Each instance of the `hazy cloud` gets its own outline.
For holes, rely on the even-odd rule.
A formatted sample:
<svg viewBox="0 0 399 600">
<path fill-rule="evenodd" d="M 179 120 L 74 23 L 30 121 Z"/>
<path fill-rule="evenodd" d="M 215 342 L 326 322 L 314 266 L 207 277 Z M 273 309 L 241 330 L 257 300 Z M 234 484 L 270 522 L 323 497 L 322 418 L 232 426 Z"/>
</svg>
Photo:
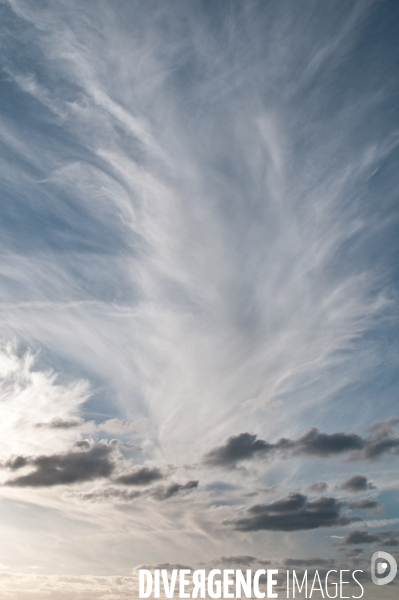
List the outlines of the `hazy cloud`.
<svg viewBox="0 0 399 600">
<path fill-rule="evenodd" d="M 308 485 L 307 488 L 310 491 L 318 493 L 322 493 L 326 491 L 328 487 L 327 483 L 323 482 L 319 481 L 321 482 L 314 482 Z"/>
<path fill-rule="evenodd" d="M 167 486 L 163 487 L 158 487 L 150 491 L 150 495 L 155 499 L 159 501 L 163 501 L 168 499 L 182 492 L 190 491 L 198 487 L 199 481 L 197 480 L 193 480 L 184 484 L 172 483 Z"/>
<path fill-rule="evenodd" d="M 348 504 L 349 508 L 356 510 L 373 511 L 380 511 L 383 506 L 381 502 L 367 498 L 363 498 L 365 499 L 361 499 L 353 501 Z"/>
<path fill-rule="evenodd" d="M 342 546 L 351 545 L 373 544 L 377 543 L 382 546 L 395 546 L 399 545 L 399 530 L 391 530 L 375 532 L 371 533 L 366 530 L 352 530 L 347 533 L 340 543 Z"/>
<path fill-rule="evenodd" d="M 114 500 L 118 502 L 129 502 L 141 498 L 152 498 L 158 501 L 164 501 L 176 496 L 181 493 L 188 492 L 198 487 L 199 481 L 189 481 L 183 484 L 173 482 L 166 486 L 158 486 L 146 489 L 141 491 L 109 487 L 102 489 L 98 489 L 91 492 L 83 492 L 71 493 L 72 496 L 84 501 L 101 502 L 101 501 Z"/>
</svg>

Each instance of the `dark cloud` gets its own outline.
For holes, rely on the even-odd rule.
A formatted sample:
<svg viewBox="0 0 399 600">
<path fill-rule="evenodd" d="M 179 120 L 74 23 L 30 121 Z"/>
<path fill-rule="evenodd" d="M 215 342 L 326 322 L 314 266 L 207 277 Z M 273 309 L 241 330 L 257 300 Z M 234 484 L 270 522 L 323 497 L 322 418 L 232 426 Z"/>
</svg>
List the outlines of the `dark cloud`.
<svg viewBox="0 0 399 600">
<path fill-rule="evenodd" d="M 377 544 L 383 546 L 399 546 L 399 530 L 390 530 L 370 533 L 366 530 L 352 530 L 347 533 L 345 537 L 341 540 L 340 544 L 344 546 L 350 545 Z"/>
<path fill-rule="evenodd" d="M 379 540 L 378 536 L 369 533 L 368 531 L 355 530 L 347 533 L 341 542 L 342 545 L 354 545 L 374 543 Z"/>
<path fill-rule="evenodd" d="M 365 554 L 362 548 L 340 548 L 341 552 L 347 557 L 351 559 L 355 559 L 359 560 L 364 558 Z"/>
<path fill-rule="evenodd" d="M 110 500 L 114 500 L 122 502 L 129 502 L 142 496 L 143 496 L 143 492 L 135 490 L 121 489 L 120 488 L 108 487 L 108 488 L 92 491 L 94 492 L 77 493 L 73 494 L 73 497 L 76 497 L 83 501 L 98 502 Z"/>
<path fill-rule="evenodd" d="M 87 450 L 91 448 L 91 443 L 87 440 L 77 440 L 74 445 L 78 448 Z M 114 440 L 115 444 L 117 442 L 118 444 L 117 440 Z"/>
<path fill-rule="evenodd" d="M 2 462 L 2 467 L 5 468 L 9 469 L 13 471 L 17 470 L 26 466 L 29 464 L 29 457 L 27 457 L 22 455 L 18 455 L 12 457 L 3 463 Z"/>
<path fill-rule="evenodd" d="M 324 457 L 345 453 L 351 451 L 364 449 L 364 442 L 361 437 L 353 433 L 340 433 L 328 434 L 320 432 L 315 428 L 310 428 L 303 436 L 293 443 L 295 448 L 295 452 L 306 455 Z"/>
<path fill-rule="evenodd" d="M 160 469 L 155 467 L 152 468 L 148 467 L 141 467 L 125 475 L 120 476 L 116 480 L 117 482 L 126 485 L 148 485 L 155 481 L 162 479 L 164 476 Z"/>
<path fill-rule="evenodd" d="M 65 419 L 58 417 L 53 419 L 49 422 L 39 423 L 36 424 L 36 427 L 45 427 L 57 429 L 67 429 L 74 428 L 78 427 L 82 425 L 84 421 L 80 418 L 75 418 Z"/>
<path fill-rule="evenodd" d="M 368 511 L 374 511 L 379 510 L 382 508 L 382 504 L 378 501 L 366 498 L 362 499 L 361 499 L 353 501 L 349 504 L 349 508 L 354 509 Z"/>
<path fill-rule="evenodd" d="M 167 486 L 163 487 L 158 487 L 150 491 L 150 496 L 159 501 L 163 501 L 168 499 L 182 492 L 191 490 L 198 487 L 199 481 L 197 480 L 195 481 L 190 481 L 185 484 L 172 483 Z"/>
<path fill-rule="evenodd" d="M 339 489 L 345 490 L 349 492 L 357 492 L 375 489 L 375 485 L 368 481 L 366 477 L 361 475 L 353 475 L 339 485 Z"/>
<path fill-rule="evenodd" d="M 307 558 L 285 558 L 278 561 L 286 568 L 301 567 L 310 568 L 314 567 L 319 568 L 326 566 L 328 567 L 334 563 L 333 559 L 323 559 L 316 557 L 311 557 Z M 272 564 L 273 560 L 267 560 L 249 555 L 235 555 L 227 557 L 223 556 L 217 562 L 227 565 L 248 566 L 255 563 L 266 565 Z"/>
<path fill-rule="evenodd" d="M 283 513 L 295 511 L 300 510 L 305 504 L 307 500 L 306 496 L 299 493 L 291 493 L 284 497 L 271 501 L 266 504 L 260 504 L 254 505 L 249 509 L 251 513 L 256 514 L 260 513 L 264 513 L 266 507 L 269 512 L 274 513 Z"/>
<path fill-rule="evenodd" d="M 153 565 L 141 564 L 135 567 L 134 568 L 133 570 L 137 571 L 141 569 L 146 569 L 152 571 L 156 569 L 160 570 L 165 569 L 169 571 L 176 569 L 178 570 L 185 569 L 193 570 L 192 567 L 185 565 L 177 563 L 171 563 L 165 562 L 167 563 L 161 563 Z"/>
<path fill-rule="evenodd" d="M 207 453 L 205 457 L 205 464 L 212 466 L 221 466 L 230 467 L 243 460 L 250 459 L 257 455 L 263 455 L 271 450 L 272 446 L 263 440 L 258 440 L 256 435 L 247 433 L 243 433 L 236 436 L 231 436 L 220 446 Z"/>
<path fill-rule="evenodd" d="M 17 457 L 13 462 L 24 459 L 25 463 L 18 467 L 29 465 L 36 469 L 32 472 L 8 481 L 6 485 L 18 487 L 45 487 L 89 481 L 99 478 L 109 477 L 114 470 L 115 466 L 113 454 L 116 445 L 101 442 L 92 446 L 86 445 L 77 446 L 75 450 L 66 453 L 34 457 Z"/>
<path fill-rule="evenodd" d="M 357 517 L 349 517 L 341 512 L 344 504 L 331 497 L 322 497 L 309 501 L 306 496 L 298 493 L 291 493 L 285 497 L 263 504 L 254 505 L 248 509 L 248 516 L 225 523 L 232 524 L 237 531 L 245 531 L 267 530 L 276 531 L 289 531 L 313 529 L 324 527 L 347 525 L 351 522 L 361 520 Z"/>
<path fill-rule="evenodd" d="M 172 483 L 167 486 L 159 486 L 147 489 L 141 491 L 124 489 L 114 487 L 110 487 L 93 491 L 94 492 L 74 494 L 75 496 L 84 501 L 102 501 L 113 500 L 121 502 L 128 502 L 140 498 L 152 498 L 158 501 L 164 501 L 181 493 L 195 489 L 199 483 L 198 481 L 189 481 L 184 484 Z"/>
<path fill-rule="evenodd" d="M 204 463 L 209 466 L 214 467 L 234 468 L 239 462 L 259 457 L 267 457 L 279 454 L 285 458 L 301 455 L 318 457 L 349 456 L 354 459 L 360 459 L 375 460 L 386 454 L 399 454 L 399 437 L 393 437 L 393 430 L 398 420 L 390 420 L 389 422 L 376 424 L 371 427 L 369 436 L 364 438 L 354 433 L 339 432 L 330 434 L 321 432 L 316 428 L 311 428 L 302 436 L 295 440 L 280 438 L 275 444 L 257 438 L 256 434 L 244 433 L 230 437 L 221 445 L 209 451 L 204 458 Z"/>
<path fill-rule="evenodd" d="M 250 555 L 234 555 L 236 556 L 231 556 L 227 557 L 223 556 L 221 557 L 219 562 L 220 562 L 227 565 L 238 565 L 247 566 L 256 562 L 259 562 L 259 559 Z"/>
<path fill-rule="evenodd" d="M 321 565 L 325 566 L 329 566 L 333 563 L 332 559 L 323 559 L 315 557 L 310 557 L 302 559 L 294 558 L 288 558 L 284 559 L 283 563 L 285 568 L 299 567 L 303 567 L 310 568 Z"/>
<path fill-rule="evenodd" d="M 324 482 L 313 482 L 307 486 L 307 489 L 312 492 L 321 493 L 325 492 L 328 488 L 328 485 Z"/>
</svg>

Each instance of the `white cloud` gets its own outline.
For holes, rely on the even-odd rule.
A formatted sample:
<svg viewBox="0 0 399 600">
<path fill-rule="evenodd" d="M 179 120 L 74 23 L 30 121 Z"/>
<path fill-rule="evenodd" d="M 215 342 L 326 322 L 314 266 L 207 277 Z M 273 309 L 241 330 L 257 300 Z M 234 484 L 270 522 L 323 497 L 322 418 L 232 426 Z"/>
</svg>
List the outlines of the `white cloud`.
<svg viewBox="0 0 399 600">
<path fill-rule="evenodd" d="M 58 431 L 43 429 L 38 433 L 37 424 L 55 418 L 69 417 L 78 413 L 81 406 L 88 398 L 90 394 L 88 381 L 78 380 L 63 385 L 57 382 L 57 375 L 50 370 L 45 371 L 34 369 L 34 355 L 29 350 L 25 354 L 19 355 L 15 344 L 8 342 L 0 347 L 0 433 L 2 441 L 1 450 L 1 459 L 5 460 L 11 455 L 48 453 L 50 448 L 52 453 L 65 449 L 66 443 L 72 439 L 71 432 L 66 430 Z"/>
<path fill-rule="evenodd" d="M 197 2 L 190 9 L 159 3 L 149 12 L 144 3 L 98 4 L 63 1 L 37 7 L 23 0 L 13 0 L 3 5 L 12 8 L 13 35 L 27 56 L 21 63 L 11 50 L 4 58 L 7 76 L 41 124 L 37 129 L 32 116 L 27 134 L 16 119 L 2 119 L 1 139 L 6 151 L 1 167 L 19 220 L 1 238 L 1 309 L 3 338 L 18 340 L 21 348 L 45 349 L 41 368 L 34 365 L 34 351 L 20 355 L 10 343 L 0 353 L 3 400 L 0 404 L 2 455 L 61 451 L 78 436 L 131 436 L 155 464 L 175 464 L 182 479 L 194 470 L 201 479 L 197 494 L 172 504 L 87 507 L 79 498 L 93 491 L 92 483 L 69 497 L 59 497 L 57 490 L 32 495 L 37 505 L 60 510 L 61 517 L 76 513 L 87 523 L 97 523 L 124 547 L 123 558 L 146 547 L 147 557 L 180 561 L 182 552 L 194 557 L 219 548 L 225 556 L 238 540 L 220 525 L 233 508 L 212 503 L 204 490 L 214 477 L 197 466 L 203 452 L 230 435 L 247 429 L 270 441 L 281 435 L 298 436 L 309 424 L 343 429 L 355 415 L 359 428 L 374 418 L 369 411 L 356 411 L 356 398 L 343 414 L 332 409 L 338 397 L 376 371 L 384 350 L 375 334 L 394 308 L 393 293 L 378 259 L 365 258 L 369 240 L 386 222 L 369 207 L 375 200 L 366 188 L 397 142 L 395 136 L 360 139 L 359 130 L 378 103 L 379 92 L 365 97 L 352 81 L 350 94 L 343 89 L 333 96 L 331 80 L 352 51 L 369 4 L 359 1 L 342 13 L 313 14 L 312 2 L 298 20 L 277 5 L 268 17 L 252 2 L 226 13 L 216 36 Z M 311 468 L 300 463 L 224 475 L 226 484 L 238 486 L 225 501 L 244 508 L 248 500 L 242 495 L 262 486 L 304 484 Z M 49 427 L 56 419 L 81 419 L 74 428 Z M 239 542 L 248 552 L 251 544 L 264 544 L 248 538 Z M 60 365 L 60 377 L 42 365 Z M 281 551 L 292 542 L 273 538 Z M 100 561 L 110 552 L 102 538 Z M 68 530 L 57 521 L 57 530 Z"/>
</svg>

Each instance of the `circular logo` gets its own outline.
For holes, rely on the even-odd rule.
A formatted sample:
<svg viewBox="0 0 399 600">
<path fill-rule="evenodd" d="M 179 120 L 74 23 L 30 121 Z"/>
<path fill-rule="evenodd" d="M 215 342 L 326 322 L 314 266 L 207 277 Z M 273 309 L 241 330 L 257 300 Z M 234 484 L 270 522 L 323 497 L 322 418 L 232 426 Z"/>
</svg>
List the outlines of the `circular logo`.
<svg viewBox="0 0 399 600">
<path fill-rule="evenodd" d="M 395 578 L 397 571 L 397 565 L 396 561 L 393 556 L 386 552 L 382 551 L 378 551 L 373 554 L 371 561 L 371 578 L 374 584 L 379 585 L 385 585 L 391 582 Z M 390 567 L 389 573 L 383 577 L 377 577 L 377 574 L 380 575 L 384 574 L 387 570 L 388 566 Z M 384 562 L 376 562 L 382 559 Z"/>
</svg>

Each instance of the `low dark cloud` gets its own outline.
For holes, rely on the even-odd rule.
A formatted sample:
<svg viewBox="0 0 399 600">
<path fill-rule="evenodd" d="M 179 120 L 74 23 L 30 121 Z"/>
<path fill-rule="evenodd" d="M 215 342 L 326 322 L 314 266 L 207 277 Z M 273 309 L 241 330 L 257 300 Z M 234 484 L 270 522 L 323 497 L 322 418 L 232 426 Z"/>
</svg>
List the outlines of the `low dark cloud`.
<svg viewBox="0 0 399 600">
<path fill-rule="evenodd" d="M 349 503 L 349 508 L 356 510 L 371 511 L 380 511 L 382 507 L 382 503 L 368 498 L 356 500 Z"/>
<path fill-rule="evenodd" d="M 242 433 L 228 438 L 219 446 L 209 451 L 204 458 L 204 463 L 211 467 L 234 468 L 239 462 L 260 457 L 269 457 L 278 454 L 285 458 L 301 455 L 318 457 L 345 456 L 357 459 L 375 460 L 387 454 L 399 454 L 399 438 L 393 435 L 396 421 L 392 420 L 386 423 L 380 423 L 370 429 L 370 436 L 362 437 L 355 433 L 338 432 L 330 434 L 321 432 L 316 428 L 311 428 L 303 435 L 295 440 L 280 438 L 275 444 L 257 438 L 256 434 Z"/>
<path fill-rule="evenodd" d="M 129 502 L 141 498 L 152 498 L 158 501 L 164 501 L 176 496 L 181 493 L 190 491 L 198 487 L 199 481 L 189 481 L 184 484 L 176 483 L 172 483 L 166 486 L 158 486 L 139 491 L 137 490 L 122 489 L 118 487 L 109 487 L 89 492 L 75 494 L 80 500 L 87 501 L 98 502 L 112 500 L 119 502 Z"/>
<path fill-rule="evenodd" d="M 17 470 L 26 466 L 29 464 L 29 457 L 28 457 L 21 455 L 16 455 L 18 456 L 13 456 L 6 461 L 2 463 L 2 467 L 13 471 Z"/>
<path fill-rule="evenodd" d="M 56 429 L 68 429 L 75 428 L 80 426 L 85 422 L 80 418 L 76 418 L 64 419 L 60 417 L 55 417 L 50 422 L 38 423 L 37 422 L 36 427 L 44 427 Z"/>
<path fill-rule="evenodd" d="M 344 548 L 339 548 L 340 552 L 351 561 L 356 560 L 357 565 L 359 565 L 359 562 L 365 559 L 366 555 L 363 550 L 363 548 L 356 548 L 342 547 Z"/>
<path fill-rule="evenodd" d="M 338 488 L 346 491 L 354 493 L 369 490 L 376 489 L 375 485 L 368 481 L 366 477 L 361 475 L 353 475 L 339 485 Z"/>
<path fill-rule="evenodd" d="M 95 490 L 91 492 L 81 492 L 72 494 L 72 496 L 79 499 L 79 500 L 91 502 L 97 502 L 108 501 L 113 500 L 121 502 L 129 502 L 143 496 L 143 492 L 135 490 L 123 489 L 113 487 L 109 487 L 104 489 Z"/>
<path fill-rule="evenodd" d="M 156 569 L 160 570 L 165 569 L 169 571 L 176 569 L 178 570 L 185 569 L 193 570 L 192 567 L 178 563 L 172 563 L 164 562 L 166 563 L 161 563 L 153 565 L 143 564 L 138 565 L 133 569 L 136 571 L 141 570 L 139 569 L 144 569 L 152 571 Z"/>
<path fill-rule="evenodd" d="M 356 557 L 363 555 L 363 549 L 361 548 L 352 548 L 354 549 L 350 549 L 346 550 L 346 554 L 347 556 Z"/>
<path fill-rule="evenodd" d="M 320 565 L 325 566 L 329 566 L 333 563 L 333 559 L 323 559 L 315 557 L 311 557 L 302 559 L 294 558 L 288 558 L 284 559 L 283 563 L 285 568 L 302 567 L 309 568 L 316 567 L 320 568 Z"/>
<path fill-rule="evenodd" d="M 347 533 L 345 537 L 341 540 L 340 545 L 346 546 L 349 545 L 376 544 L 383 546 L 390 546 L 394 547 L 399 545 L 399 530 L 389 530 L 370 533 L 368 530 L 352 530 Z"/>
<path fill-rule="evenodd" d="M 205 457 L 205 463 L 210 466 L 221 466 L 230 467 L 240 461 L 250 459 L 258 455 L 263 455 L 271 451 L 272 446 L 263 440 L 258 440 L 255 434 L 243 433 L 236 436 L 231 436 L 220 446 L 207 453 Z"/>
<path fill-rule="evenodd" d="M 172 483 L 167 486 L 162 487 L 160 486 L 150 491 L 150 496 L 159 501 L 163 501 L 168 499 L 182 492 L 190 491 L 198 487 L 199 481 L 197 480 L 193 480 L 184 484 Z"/>
<path fill-rule="evenodd" d="M 226 565 L 248 566 L 254 563 L 259 562 L 259 559 L 250 555 L 237 555 L 228 557 L 222 556 L 218 561 Z"/>
<path fill-rule="evenodd" d="M 115 444 L 102 442 L 91 446 L 87 443 L 80 446 L 75 445 L 75 449 L 67 453 L 33 457 L 14 457 L 13 464 L 14 470 L 26 466 L 32 466 L 36 470 L 6 482 L 7 486 L 24 487 L 48 487 L 58 485 L 72 484 L 80 482 L 91 481 L 95 479 L 109 477 L 115 469 L 114 454 Z"/>
<path fill-rule="evenodd" d="M 361 437 L 353 433 L 344 433 L 342 432 L 330 434 L 319 432 L 317 428 L 311 428 L 301 437 L 293 443 L 296 452 L 311 456 L 327 457 L 333 455 L 342 454 L 356 450 L 360 450 L 364 447 L 364 443 Z"/>
<path fill-rule="evenodd" d="M 349 517 L 341 512 L 344 504 L 332 497 L 323 497 L 313 500 L 308 500 L 306 496 L 299 493 L 291 493 L 284 497 L 264 504 L 254 505 L 247 510 L 248 516 L 225 523 L 232 524 L 237 531 L 255 531 L 259 530 L 282 531 L 308 530 L 323 527 L 342 526 L 361 519 L 357 517 Z"/>
<path fill-rule="evenodd" d="M 148 485 L 154 482 L 163 478 L 164 476 L 162 472 L 159 468 L 153 467 L 140 467 L 129 473 L 118 477 L 116 480 L 119 483 L 126 485 L 141 486 Z"/>
</svg>

